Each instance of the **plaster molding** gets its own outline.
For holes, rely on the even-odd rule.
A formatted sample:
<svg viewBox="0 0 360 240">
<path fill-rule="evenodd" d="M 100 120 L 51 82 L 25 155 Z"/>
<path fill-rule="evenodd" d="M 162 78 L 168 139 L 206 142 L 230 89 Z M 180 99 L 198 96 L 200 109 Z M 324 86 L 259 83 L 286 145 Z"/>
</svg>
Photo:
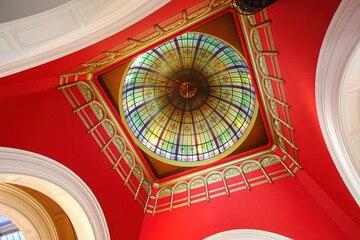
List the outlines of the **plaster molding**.
<svg viewBox="0 0 360 240">
<path fill-rule="evenodd" d="M 236 230 L 231 230 L 219 233 L 206 238 L 203 240 L 292 240 L 289 238 L 285 237 L 281 235 L 270 232 L 260 230 L 248 229 L 240 229 Z"/>
<path fill-rule="evenodd" d="M 152 13 L 170 1 L 171 0 L 133 0 L 129 1 L 123 0 L 74 0 L 68 3 L 44 12 L 16 20 L 0 24 L 0 77 L 2 77 L 40 65 L 72 53 L 104 39 L 128 27 Z"/>
<path fill-rule="evenodd" d="M 345 137 L 350 133 L 344 131 L 344 120 L 341 115 L 346 106 L 341 104 L 342 92 L 342 87 L 351 80 L 350 78 L 352 72 L 356 71 L 356 67 L 353 62 L 357 58 L 355 55 L 360 53 L 358 49 L 360 45 L 360 2 L 357 0 L 343 0 L 340 4 L 330 24 L 323 41 L 317 65 L 315 89 L 316 103 L 317 111 L 320 125 L 327 147 L 338 170 L 346 185 L 360 207 L 360 172 L 357 171 L 355 161 L 359 161 L 360 159 L 349 151 L 349 146 Z M 354 120 L 360 123 L 359 119 Z"/>
<path fill-rule="evenodd" d="M 105 217 L 99 204 L 96 198 L 88 186 L 73 172 L 61 164 L 47 157 L 34 153 L 17 149 L 0 147 L 0 182 L 12 183 L 28 187 L 36 190 L 52 198 L 64 211 L 68 216 L 74 227 L 76 233 L 79 239 L 99 239 L 103 240 L 110 239 L 110 237 Z"/>
<path fill-rule="evenodd" d="M 39 204 L 37 200 L 27 193 L 21 190 L 16 187 L 9 184 L 0 183 L 0 213 L 8 218 L 12 222 L 17 226 L 26 239 L 59 239 L 55 225 L 50 216 L 43 206 Z"/>
</svg>

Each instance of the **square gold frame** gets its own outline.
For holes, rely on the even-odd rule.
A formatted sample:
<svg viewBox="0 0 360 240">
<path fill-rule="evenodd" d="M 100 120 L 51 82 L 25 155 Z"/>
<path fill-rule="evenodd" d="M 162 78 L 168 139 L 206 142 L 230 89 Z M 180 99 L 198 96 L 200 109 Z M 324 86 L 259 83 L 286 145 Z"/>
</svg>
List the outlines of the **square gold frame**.
<svg viewBox="0 0 360 240">
<path fill-rule="evenodd" d="M 286 100 L 284 88 L 284 81 L 280 76 L 279 66 L 270 27 L 271 23 L 265 10 L 254 16 L 245 16 L 238 14 L 239 20 L 255 77 L 273 145 L 268 149 L 234 160 L 230 161 L 196 172 L 162 182 L 156 182 L 141 159 L 113 113 L 93 79 L 95 74 L 144 50 L 213 16 L 233 7 L 230 0 L 211 0 L 203 2 L 160 24 L 156 24 L 150 29 L 91 60 L 60 76 L 60 84 L 57 88 L 63 91 L 73 108 L 73 112 L 77 113 L 87 128 L 99 145 L 100 151 L 104 153 L 112 164 L 113 169 L 117 171 L 137 200 L 144 208 L 144 212 L 156 213 L 191 204 L 212 198 L 244 189 L 250 189 L 254 186 L 288 176 L 295 176 L 296 171 L 301 168 L 299 163 L 295 141 L 289 113 L 289 106 Z M 242 181 L 228 186 L 228 179 L 240 176 Z M 79 91 L 86 102 L 81 104 L 74 91 Z M 191 195 L 192 190 L 202 187 L 204 191 L 197 192 L 196 196 Z M 174 195 L 183 194 L 187 196 L 175 201 Z M 89 117 L 90 113 L 96 115 L 97 123 Z M 209 191 L 209 184 L 213 184 L 217 188 Z M 251 173 L 252 178 L 248 179 L 245 174 Z M 101 125 L 105 131 L 98 131 Z M 158 204 L 160 198 L 164 203 Z M 269 65 L 273 66 L 269 72 Z M 283 170 L 278 170 L 280 165 Z M 261 174 L 254 177 L 255 173 Z"/>
</svg>

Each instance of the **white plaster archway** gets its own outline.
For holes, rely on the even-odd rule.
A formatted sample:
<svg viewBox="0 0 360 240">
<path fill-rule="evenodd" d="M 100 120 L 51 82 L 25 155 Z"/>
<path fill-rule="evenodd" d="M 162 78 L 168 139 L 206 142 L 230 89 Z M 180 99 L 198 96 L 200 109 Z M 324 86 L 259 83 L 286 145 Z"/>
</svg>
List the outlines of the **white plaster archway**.
<svg viewBox="0 0 360 240">
<path fill-rule="evenodd" d="M 231 230 L 219 233 L 216 234 L 206 238 L 203 240 L 292 240 L 289 238 L 285 237 L 281 235 L 270 232 L 260 230 L 248 229 L 238 229 L 236 230 Z"/>
<path fill-rule="evenodd" d="M 321 48 L 317 66 L 315 91 L 316 99 L 316 104 L 319 121 L 326 144 L 334 162 L 341 176 L 358 205 L 360 206 L 360 143 L 360 100 L 360 70 L 360 1 L 356 0 L 343 0 L 335 13 L 327 31 Z M 349 96 L 355 92 L 358 94 L 353 101 L 349 101 Z"/>
<path fill-rule="evenodd" d="M 34 189 L 46 195 L 55 201 L 64 211 L 68 216 L 73 225 L 78 239 L 94 240 L 93 239 L 105 240 L 110 239 L 109 233 L 105 218 L 101 208 L 96 198 L 88 186 L 74 173 L 69 169 L 54 160 L 38 154 L 22 150 L 9 148 L 0 147 L 0 182 L 11 183 L 20 185 Z"/>
<path fill-rule="evenodd" d="M 0 183 L 0 214 L 4 215 L 7 218 L 17 226 L 27 240 L 48 239 L 59 239 L 56 228 L 50 216 L 41 204 L 35 199 L 32 196 L 12 185 L 3 183 Z"/>
</svg>

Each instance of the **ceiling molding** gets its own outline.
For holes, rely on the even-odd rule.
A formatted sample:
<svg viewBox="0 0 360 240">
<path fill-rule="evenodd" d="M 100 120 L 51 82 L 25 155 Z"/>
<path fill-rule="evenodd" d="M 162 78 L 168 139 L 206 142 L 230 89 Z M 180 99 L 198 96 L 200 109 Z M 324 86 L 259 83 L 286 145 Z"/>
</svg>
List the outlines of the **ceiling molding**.
<svg viewBox="0 0 360 240">
<path fill-rule="evenodd" d="M 239 229 L 237 230 L 231 230 L 219 233 L 216 234 L 206 238 L 203 240 L 292 240 L 289 238 L 285 237 L 281 235 L 270 232 L 260 230 L 248 229 Z"/>
<path fill-rule="evenodd" d="M 102 239 L 106 240 L 110 238 L 109 232 L 105 218 L 99 203 L 90 189 L 76 174 L 66 167 L 56 161 L 41 155 L 18 149 L 0 147 L 0 182 L 11 183 L 34 189 L 46 195 L 55 201 L 64 211 L 68 216 L 72 223 L 75 231 L 79 239 Z"/>
<path fill-rule="evenodd" d="M 39 201 L 29 194 L 15 186 L 8 184 L 4 183 L 0 183 L 0 213 L 7 217 L 10 221 L 14 223 L 19 229 L 26 239 L 60 239 L 54 223 L 49 213 Z"/>
<path fill-rule="evenodd" d="M 334 162 L 340 174 L 352 195 L 360 207 L 360 173 L 356 168 L 356 161 L 360 160 L 359 156 L 349 151 L 349 142 L 346 140 L 350 133 L 347 128 L 346 123 L 351 120 L 344 115 L 346 106 L 341 103 L 341 98 L 345 96 L 342 91 L 343 87 L 348 88 L 347 84 L 352 81 L 349 77 L 354 77 L 354 73 L 360 74 L 356 69 L 355 60 L 359 65 L 360 50 L 359 52 L 360 42 L 360 2 L 357 0 L 343 0 L 340 4 L 333 18 L 327 31 L 321 48 L 317 66 L 315 91 L 317 112 L 321 128 L 326 144 Z M 360 125 L 359 119 L 351 119 L 353 121 L 357 121 L 359 127 Z M 354 117 L 350 113 L 347 117 Z M 358 109 L 353 109 L 355 113 Z M 358 101 L 355 105 L 358 107 Z M 357 91 L 360 91 L 359 87 Z"/>
<path fill-rule="evenodd" d="M 0 77 L 2 77 L 40 65 L 72 53 L 104 39 L 128 27 L 152 13 L 170 1 L 171 0 L 135 0 L 129 1 L 119 0 L 115 1 L 111 0 L 74 0 L 69 3 L 53 9 L 28 17 L 0 24 Z"/>
</svg>

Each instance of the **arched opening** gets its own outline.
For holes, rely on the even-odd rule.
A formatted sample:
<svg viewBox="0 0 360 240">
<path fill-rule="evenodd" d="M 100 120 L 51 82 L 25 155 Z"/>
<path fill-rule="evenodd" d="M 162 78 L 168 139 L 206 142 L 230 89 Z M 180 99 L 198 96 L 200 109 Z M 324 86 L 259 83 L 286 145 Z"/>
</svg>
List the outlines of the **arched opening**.
<svg viewBox="0 0 360 240">
<path fill-rule="evenodd" d="M 358 100 L 360 96 L 360 71 L 358 70 L 360 65 L 360 25 L 358 24 L 360 20 L 360 2 L 356 0 L 346 0 L 341 2 L 333 18 L 327 31 L 321 48 L 317 66 L 316 79 L 316 104 L 319 121 L 326 144 L 338 171 L 353 197 L 360 207 L 360 155 L 358 150 L 360 147 L 360 111 L 358 107 Z"/>
<path fill-rule="evenodd" d="M 248 229 L 238 229 L 236 230 L 232 230 L 221 232 L 206 238 L 203 240 L 291 240 L 291 239 L 281 235 L 270 232 L 260 230 Z"/>
<path fill-rule="evenodd" d="M 0 183 L 0 207 L 3 221 L 0 224 L 0 239 L 3 240 L 17 239 L 15 240 L 34 239 L 58 239 L 77 240 L 77 237 L 70 220 L 66 214 L 60 206 L 50 198 L 43 194 L 35 190 L 23 186 L 6 183 Z"/>
<path fill-rule="evenodd" d="M 41 155 L 30 152 L 17 149 L 7 148 L 0 147 L 0 183 L 14 184 L 31 189 L 33 189 L 50 198 L 60 206 L 69 218 L 72 224 L 78 239 L 110 239 L 109 233 L 105 218 L 100 206 L 94 195 L 84 182 L 74 173 L 69 169 L 57 162 Z M 26 225 L 34 228 L 31 232 L 37 232 L 45 230 L 40 226 L 35 228 L 31 221 Z M 18 211 L 17 219 L 24 219 L 24 214 Z M 48 231 L 52 231 L 50 222 L 45 220 Z M 16 219 L 14 223 L 19 225 L 19 229 L 24 233 L 20 226 L 21 222 L 16 223 Z M 10 212 L 19 206 L 12 205 Z M 40 239 L 57 239 L 54 234 L 54 238 L 37 238 Z M 16 218 L 10 217 L 12 221 Z M 33 216 L 27 216 L 28 219 Z"/>
</svg>

